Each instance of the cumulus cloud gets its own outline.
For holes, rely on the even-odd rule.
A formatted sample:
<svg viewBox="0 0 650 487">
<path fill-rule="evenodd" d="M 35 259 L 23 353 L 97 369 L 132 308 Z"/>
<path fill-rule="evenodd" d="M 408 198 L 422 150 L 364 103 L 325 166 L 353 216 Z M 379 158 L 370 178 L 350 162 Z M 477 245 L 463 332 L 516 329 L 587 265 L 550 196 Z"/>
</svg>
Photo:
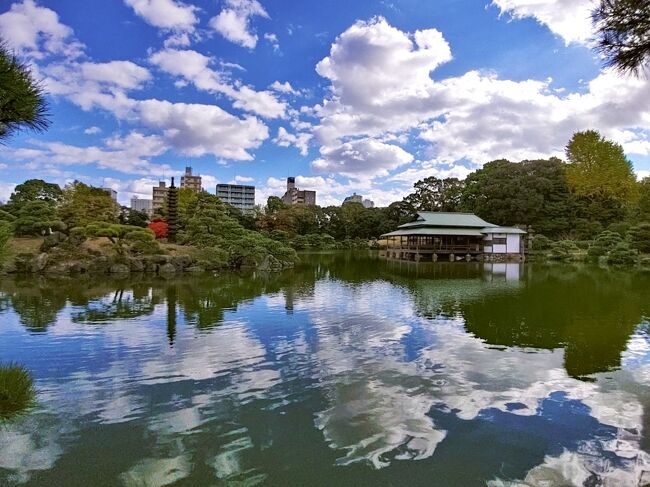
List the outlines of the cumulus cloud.
<svg viewBox="0 0 650 487">
<path fill-rule="evenodd" d="M 309 133 L 302 133 L 294 134 L 290 133 L 283 127 L 279 127 L 277 137 L 273 139 L 273 142 L 282 147 L 286 147 L 295 146 L 299 151 L 302 156 L 306 156 L 308 154 L 309 146 L 309 141 L 312 139 L 313 135 Z"/>
<path fill-rule="evenodd" d="M 134 12 L 146 22 L 155 27 L 162 29 L 179 32 L 192 32 L 199 20 L 196 14 L 197 7 L 175 0 L 124 0 L 127 5 L 132 8 Z"/>
<path fill-rule="evenodd" d="M 57 54 L 69 57 L 77 57 L 82 54 L 84 46 L 74 38 L 72 29 L 61 23 L 56 12 L 48 8 L 39 6 L 32 0 L 25 0 L 12 4 L 9 10 L 0 16 L 0 30 L 4 39 L 13 48 L 22 54 L 39 60 L 47 55 Z"/>
<path fill-rule="evenodd" d="M 337 146 L 323 146 L 320 150 L 321 158 L 312 162 L 311 166 L 315 171 L 346 175 L 351 177 L 372 176 L 386 176 L 390 171 L 413 161 L 414 156 L 398 146 L 367 138 L 343 143 Z"/>
<path fill-rule="evenodd" d="M 283 83 L 276 80 L 268 87 L 275 91 L 281 93 L 294 95 L 298 95 L 300 93 L 293 88 L 291 84 L 287 80 Z"/>
<path fill-rule="evenodd" d="M 597 5 L 597 0 L 493 0 L 492 4 L 498 7 L 502 13 L 507 13 L 516 19 L 530 17 L 545 25 L 555 34 L 561 37 L 566 44 L 575 43 L 585 43 L 589 40 L 593 33 L 591 21 L 591 12 Z"/>
<path fill-rule="evenodd" d="M 149 61 L 168 74 L 179 76 L 185 81 L 194 85 L 197 89 L 213 93 L 222 93 L 232 99 L 234 107 L 268 118 L 276 118 L 284 115 L 286 108 L 286 103 L 279 101 L 271 91 L 257 91 L 248 86 L 234 86 L 229 81 L 225 73 L 214 70 L 209 66 L 214 62 L 211 58 L 193 50 L 164 49 L 151 55 Z"/>
<path fill-rule="evenodd" d="M 268 137 L 268 127 L 255 117 L 250 116 L 239 118 L 214 105 L 175 103 L 153 99 L 139 102 L 138 111 L 143 123 L 149 127 L 161 129 L 166 140 L 185 155 L 200 156 L 207 154 L 228 159 L 241 160 L 251 160 L 252 156 L 248 150 L 256 148 Z"/>
<path fill-rule="evenodd" d="M 250 49 L 255 48 L 259 37 L 251 30 L 250 23 L 250 19 L 255 16 L 259 16 L 265 18 L 269 18 L 268 14 L 261 4 L 256 0 L 226 0 L 226 6 L 219 14 L 210 20 L 209 25 L 226 39 L 234 43 Z"/>
<path fill-rule="evenodd" d="M 316 72 L 331 82 L 332 96 L 315 108 L 315 113 L 321 117 L 321 124 L 316 129 L 319 138 L 326 143 L 344 135 L 377 134 L 386 131 L 400 131 L 434 115 L 444 106 L 444 100 L 435 97 L 436 87 L 430 76 L 430 72 L 443 63 L 451 60 L 451 50 L 441 33 L 434 29 L 418 31 L 411 35 L 390 26 L 384 18 L 378 17 L 366 22 L 359 21 L 342 33 L 331 46 L 330 55 L 317 63 Z"/>
<path fill-rule="evenodd" d="M 402 145 L 413 135 L 427 143 L 427 155 L 439 163 L 450 165 L 463 159 L 479 166 L 491 159 L 505 157 L 515 160 L 562 154 L 563 147 L 575 131 L 596 127 L 606 136 L 622 143 L 629 153 L 648 153 L 647 132 L 650 127 L 650 109 L 644 101 L 650 97 L 650 84 L 647 80 L 621 76 L 611 71 L 604 71 L 588 83 L 582 92 L 564 93 L 551 88 L 552 79 L 513 81 L 499 78 L 495 73 L 471 71 L 459 76 L 433 81 L 431 71 L 451 58 L 449 46 L 438 31 L 430 30 L 405 33 L 391 26 L 382 18 L 375 18 L 367 22 L 357 22 L 336 38 L 328 56 L 317 65 L 317 73 L 331 81 L 331 93 L 319 105 L 304 111 L 319 118 L 314 131 L 326 154 L 335 147 L 353 143 L 351 139 L 369 138 Z M 331 162 L 319 161 L 312 167 L 332 170 L 348 166 L 334 150 Z M 382 175 L 391 168 L 376 167 L 377 173 L 367 172 L 368 176 Z M 354 154 L 348 150 L 343 150 L 343 154 Z M 356 155 L 350 162 L 359 161 Z"/>
<path fill-rule="evenodd" d="M 84 130 L 84 134 L 91 135 L 101 133 L 101 128 L 100 128 L 96 126 L 92 126 L 90 127 L 89 127 Z"/>
</svg>

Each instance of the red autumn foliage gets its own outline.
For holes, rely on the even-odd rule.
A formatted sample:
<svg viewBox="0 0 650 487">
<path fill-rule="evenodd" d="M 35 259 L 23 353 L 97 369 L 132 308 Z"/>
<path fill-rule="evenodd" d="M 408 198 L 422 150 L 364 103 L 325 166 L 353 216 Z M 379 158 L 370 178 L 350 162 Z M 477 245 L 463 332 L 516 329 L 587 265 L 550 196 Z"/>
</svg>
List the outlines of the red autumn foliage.
<svg viewBox="0 0 650 487">
<path fill-rule="evenodd" d="M 161 220 L 155 220 L 147 225 L 149 229 L 151 229 L 155 234 L 156 239 L 163 239 L 167 238 L 168 234 L 168 225 L 165 221 Z"/>
</svg>

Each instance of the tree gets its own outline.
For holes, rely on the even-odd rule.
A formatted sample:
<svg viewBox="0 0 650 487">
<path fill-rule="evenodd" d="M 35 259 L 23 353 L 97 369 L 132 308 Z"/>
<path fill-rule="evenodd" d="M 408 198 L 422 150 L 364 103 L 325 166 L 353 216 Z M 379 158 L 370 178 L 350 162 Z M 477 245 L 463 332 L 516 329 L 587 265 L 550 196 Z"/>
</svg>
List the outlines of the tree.
<svg viewBox="0 0 650 487">
<path fill-rule="evenodd" d="M 464 182 L 456 178 L 451 178 L 439 179 L 432 176 L 414 183 L 415 192 L 404 198 L 404 203 L 412 208 L 414 214 L 418 211 L 434 211 L 451 212 L 458 211 L 464 187 Z"/>
<path fill-rule="evenodd" d="M 575 133 L 565 149 L 569 163 L 566 173 L 569 186 L 576 197 L 583 217 L 593 221 L 598 221 L 604 226 L 625 219 L 629 210 L 633 208 L 638 195 L 638 185 L 632 164 L 625 156 L 623 149 L 619 144 L 604 138 L 596 131 L 590 130 Z"/>
<path fill-rule="evenodd" d="M 168 224 L 162 220 L 158 219 L 151 222 L 146 227 L 153 231 L 156 239 L 166 239 L 168 235 Z"/>
<path fill-rule="evenodd" d="M 550 236 L 556 236 L 570 230 L 572 226 L 572 216 L 575 210 L 574 201 L 568 186 L 565 173 L 566 165 L 556 157 L 546 160 L 522 161 L 518 163 L 502 160 L 491 161 L 467 177 L 461 200 L 462 209 L 476 214 L 491 223 L 502 225 L 511 225 L 531 226 L 535 232 Z"/>
<path fill-rule="evenodd" d="M 69 228 L 80 227 L 84 227 L 92 223 L 102 222 L 105 223 L 118 223 L 119 205 L 112 199 L 110 195 L 101 189 L 92 187 L 78 181 L 76 181 L 64 187 L 63 196 L 59 211 L 62 220 L 66 223 Z"/>
<path fill-rule="evenodd" d="M 650 0 L 600 0 L 600 4 L 592 13 L 592 21 L 596 30 L 596 50 L 604 56 L 606 65 L 613 67 L 622 72 L 630 72 L 637 75 L 650 60 Z"/>
<path fill-rule="evenodd" d="M 4 221 L 0 221 L 0 264 L 3 263 L 8 254 L 8 243 L 12 233 L 12 227 L 9 223 Z"/>
<path fill-rule="evenodd" d="M 650 223 L 644 222 L 630 228 L 628 232 L 628 239 L 632 248 L 637 250 L 643 253 L 650 253 Z"/>
<path fill-rule="evenodd" d="M 145 228 L 149 220 L 149 217 L 146 212 L 134 210 L 123 206 L 120 210 L 120 214 L 118 219 L 120 224 L 135 226 Z"/>
<path fill-rule="evenodd" d="M 49 125 L 47 104 L 41 85 L 35 81 L 29 68 L 18 60 L 14 55 L 10 53 L 6 45 L 0 39 L 0 141 L 9 137 L 21 129 L 29 129 L 39 131 L 45 130 Z"/>
<path fill-rule="evenodd" d="M 579 196 L 583 197 L 610 200 L 625 204 L 632 202 L 636 196 L 637 184 L 632 164 L 625 156 L 622 146 L 601 136 L 597 131 L 588 130 L 575 133 L 566 148 L 566 154 L 570 164 L 567 168 L 567 179 L 572 190 Z"/>
<path fill-rule="evenodd" d="M 271 196 L 267 198 L 266 213 L 269 214 L 274 214 L 281 210 L 285 209 L 287 207 L 282 200 L 282 199 L 276 196 Z"/>
<path fill-rule="evenodd" d="M 646 177 L 640 182 L 639 187 L 639 197 L 637 207 L 638 216 L 641 220 L 650 221 L 650 177 Z"/>
<path fill-rule="evenodd" d="M 43 235 L 51 231 L 60 231 L 65 230 L 66 226 L 60 219 L 55 206 L 50 202 L 39 200 L 35 200 L 22 205 L 18 211 L 16 217 L 14 224 L 15 228 L 15 234 L 19 236 Z"/>
<path fill-rule="evenodd" d="M 32 201 L 44 201 L 55 205 L 60 202 L 63 194 L 59 185 L 54 183 L 49 183 L 39 179 L 30 179 L 16 186 L 9 199 L 8 205 L 9 211 L 17 211 L 23 205 Z"/>
<path fill-rule="evenodd" d="M 127 225 L 113 224 L 102 222 L 94 223 L 82 228 L 78 227 L 73 232 L 80 233 L 86 237 L 105 237 L 110 240 L 116 253 L 121 256 L 125 255 L 129 252 L 139 254 L 153 254 L 161 252 L 159 246 L 155 239 L 154 233 L 149 229 Z"/>
</svg>

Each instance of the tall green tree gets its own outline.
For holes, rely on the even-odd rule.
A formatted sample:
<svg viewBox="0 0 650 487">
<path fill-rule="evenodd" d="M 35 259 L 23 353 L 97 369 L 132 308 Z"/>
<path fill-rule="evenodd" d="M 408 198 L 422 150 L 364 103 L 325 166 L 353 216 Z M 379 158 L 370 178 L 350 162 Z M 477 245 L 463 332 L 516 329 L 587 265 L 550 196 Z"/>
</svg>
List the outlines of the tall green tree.
<svg viewBox="0 0 650 487">
<path fill-rule="evenodd" d="M 650 222 L 650 177 L 646 177 L 640 182 L 639 187 L 639 196 L 637 206 L 637 218 L 642 221 L 646 221 Z"/>
<path fill-rule="evenodd" d="M 636 196 L 637 186 L 636 177 L 631 162 L 626 158 L 622 146 L 601 136 L 595 129 L 575 133 L 566 147 L 566 155 L 570 164 L 567 168 L 567 179 L 571 188 L 577 195 L 582 197 L 611 199 L 626 204 L 632 202 Z"/>
<path fill-rule="evenodd" d="M 631 72 L 637 74 L 650 64 L 650 0 L 600 0 L 599 4 L 592 14 L 592 19 L 596 32 L 596 49 L 604 56 L 606 65 L 613 67 L 622 72 Z"/>
<path fill-rule="evenodd" d="M 61 201 L 63 193 L 59 185 L 54 183 L 49 183 L 43 180 L 37 179 L 30 179 L 16 186 L 10 197 L 7 205 L 8 211 L 16 212 L 26 203 L 34 201 L 44 201 L 56 205 Z"/>
<path fill-rule="evenodd" d="M 69 228 L 80 227 L 84 227 L 92 223 L 102 222 L 105 223 L 117 223 L 120 209 L 119 205 L 110 197 L 110 195 L 101 189 L 92 187 L 78 181 L 76 181 L 64 187 L 62 200 L 59 210 L 59 215 Z"/>
<path fill-rule="evenodd" d="M 575 211 L 573 199 L 570 193 L 565 174 L 565 164 L 556 157 L 546 160 L 523 161 L 516 163 L 505 160 L 491 161 L 467 177 L 461 200 L 461 208 L 465 211 L 473 212 L 491 223 L 502 225 L 531 226 L 535 232 L 550 236 L 558 235 L 571 229 L 573 215 Z"/>
<path fill-rule="evenodd" d="M 45 130 L 49 126 L 48 109 L 44 93 L 41 86 L 33 77 L 30 68 L 22 63 L 12 54 L 4 43 L 0 39 L 0 141 L 8 138 L 21 129 L 29 129 L 39 131 Z"/>
<path fill-rule="evenodd" d="M 451 212 L 458 211 L 465 183 L 457 178 L 450 178 L 440 179 L 433 176 L 417 181 L 414 186 L 415 191 L 404 199 L 404 203 L 412 208 L 412 212 L 423 211 L 432 211 Z"/>
<path fill-rule="evenodd" d="M 569 162 L 566 173 L 569 186 L 580 201 L 585 217 L 607 225 L 625 218 L 629 210 L 633 208 L 638 195 L 638 185 L 632 164 L 625 156 L 622 146 L 601 136 L 597 131 L 589 130 L 575 133 L 566 148 L 566 154 Z"/>
</svg>

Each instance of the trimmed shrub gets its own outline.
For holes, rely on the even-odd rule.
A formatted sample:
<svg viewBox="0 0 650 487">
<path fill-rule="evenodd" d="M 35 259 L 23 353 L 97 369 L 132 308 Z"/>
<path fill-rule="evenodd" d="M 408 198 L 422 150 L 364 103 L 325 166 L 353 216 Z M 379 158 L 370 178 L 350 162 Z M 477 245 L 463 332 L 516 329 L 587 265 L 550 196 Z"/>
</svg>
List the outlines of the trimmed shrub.
<svg viewBox="0 0 650 487">
<path fill-rule="evenodd" d="M 561 240 L 552 244 L 550 250 L 550 258 L 554 260 L 565 261 L 575 260 L 577 254 L 579 250 L 574 241 L 570 240 Z"/>
<path fill-rule="evenodd" d="M 619 242 L 614 248 L 607 253 L 607 263 L 611 265 L 631 265 L 635 264 L 637 256 L 637 251 L 631 248 L 627 242 Z"/>
<path fill-rule="evenodd" d="M 604 256 L 617 245 L 624 241 L 618 233 L 607 230 L 599 234 L 589 248 L 587 254 L 590 259 L 597 262 L 601 256 Z"/>
<path fill-rule="evenodd" d="M 531 237 L 531 245 L 533 250 L 538 251 L 542 251 L 550 249 L 552 242 L 549 238 L 541 234 L 536 234 Z"/>
<path fill-rule="evenodd" d="M 627 236 L 631 247 L 643 253 L 650 253 L 650 223 L 645 222 L 637 225 L 629 229 Z"/>
</svg>

